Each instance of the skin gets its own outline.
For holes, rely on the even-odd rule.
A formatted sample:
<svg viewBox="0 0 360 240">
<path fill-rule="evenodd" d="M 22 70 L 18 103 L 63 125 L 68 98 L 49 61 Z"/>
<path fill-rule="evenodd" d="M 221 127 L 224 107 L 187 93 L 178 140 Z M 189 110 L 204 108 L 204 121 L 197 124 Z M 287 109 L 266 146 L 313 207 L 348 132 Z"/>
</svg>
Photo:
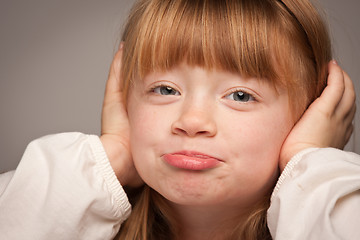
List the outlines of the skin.
<svg viewBox="0 0 360 240">
<path fill-rule="evenodd" d="M 199 239 L 210 234 L 209 229 L 217 224 L 213 219 L 218 219 L 224 222 L 233 218 L 231 206 L 244 206 L 243 214 L 246 212 L 245 207 L 263 194 L 276 179 L 274 174 L 278 165 L 282 171 L 289 160 L 298 152 L 309 147 L 333 147 L 342 148 L 350 137 L 352 130 L 352 122 L 355 112 L 355 95 L 351 80 L 335 62 L 330 63 L 328 85 L 321 96 L 309 108 L 293 128 L 288 116 L 283 114 L 289 106 L 284 99 L 286 92 L 280 91 L 279 95 L 272 95 L 270 89 L 258 82 L 248 87 L 257 91 L 257 87 L 268 89 L 271 97 L 262 93 L 263 101 L 243 105 L 234 108 L 228 99 L 224 100 L 228 89 L 232 87 L 234 83 L 239 81 L 226 80 L 226 86 L 210 84 L 210 88 L 204 87 L 204 78 L 216 83 L 223 73 L 213 72 L 209 73 L 189 67 L 200 80 L 191 83 L 184 81 L 189 76 L 175 75 L 183 82 L 175 84 L 183 93 L 179 99 L 170 102 L 161 103 L 164 96 L 147 95 L 146 89 L 154 80 L 168 76 L 149 76 L 141 86 L 130 94 L 129 105 L 130 124 L 122 99 L 120 85 L 121 47 L 114 59 L 111 67 L 104 100 L 101 140 L 112 166 L 122 185 L 137 186 L 142 185 L 142 179 L 174 203 L 174 208 L 182 209 L 179 220 L 188 231 L 182 232 L 187 239 Z M 200 174 L 189 171 L 179 171 L 168 166 L 161 158 L 166 148 L 163 142 L 169 136 L 173 147 L 175 142 L 178 148 L 190 148 L 195 145 L 203 152 L 212 151 L 213 155 L 224 160 L 213 169 Z M 214 144 L 211 139 L 239 138 L 232 133 L 239 132 L 248 148 L 241 148 L 245 156 L 234 153 L 235 141 L 226 144 L 221 139 Z M 241 124 L 234 125 L 235 131 L 225 130 L 228 126 L 218 118 L 222 113 L 228 116 L 227 125 L 241 120 Z M 262 127 L 261 121 L 277 118 L 270 125 L 275 128 L 256 130 L 253 126 Z M 130 148 L 130 125 L 139 127 L 143 131 L 132 129 L 131 138 L 142 142 Z M 262 149 L 266 154 L 255 152 L 254 140 L 263 141 Z M 253 183 L 251 188 L 241 185 L 234 187 L 234 180 Z M 156 172 L 160 173 L 164 181 L 159 181 L 152 171 L 148 171 L 149 167 L 156 168 Z M 209 180 L 216 182 L 209 192 L 207 188 Z M 159 129 L 155 134 L 148 130 L 150 122 L 152 128 Z M 222 188 L 227 184 L 233 188 L 225 188 L 230 194 L 226 195 Z M 215 108 L 210 111 L 209 104 L 216 104 Z M 264 139 L 257 137 L 265 130 Z M 257 158 L 251 158 L 250 153 L 257 154 Z M 281 131 L 275 127 L 283 123 Z M 256 173 L 260 173 L 261 177 L 252 177 Z M 248 169 L 250 158 L 252 169 Z M 262 111 L 270 115 L 266 118 Z M 184 150 L 175 148 L 170 151 Z M 228 173 L 232 178 L 225 178 Z M 184 123 L 190 121 L 191 126 Z M 228 151 L 220 151 L 223 147 Z M 203 130 L 200 126 L 207 126 Z M 139 105 L 138 111 L 135 105 Z"/>
<path fill-rule="evenodd" d="M 289 109 L 288 96 L 285 89 L 280 89 L 279 95 L 269 83 L 256 79 L 244 79 L 238 75 L 226 72 L 214 70 L 210 72 L 198 67 L 193 67 L 183 64 L 169 71 L 162 73 L 153 73 L 146 76 L 143 81 L 139 81 L 131 89 L 128 101 L 128 113 L 131 131 L 131 151 L 136 168 L 142 179 L 150 186 L 170 201 L 182 205 L 207 205 L 212 208 L 221 205 L 227 205 L 231 208 L 246 208 L 267 193 L 277 178 L 278 158 L 282 144 L 293 126 Z M 220 159 L 214 168 L 201 171 L 182 169 L 171 166 L 164 161 L 164 155 L 183 151 L 194 151 Z M 234 93 L 240 92 L 255 96 L 243 101 L 234 101 Z M 166 88 L 171 89 L 169 94 Z"/>
<path fill-rule="evenodd" d="M 292 130 L 283 145 L 280 157 L 279 164 L 281 171 L 283 170 L 290 159 L 297 153 L 307 148 L 316 147 L 321 148 L 330 147 L 343 149 L 350 138 L 354 127 L 352 123 L 356 112 L 356 98 L 354 86 L 348 74 L 341 69 L 335 60 L 329 62 L 329 73 L 327 85 L 320 97 L 312 103 Z"/>
<path fill-rule="evenodd" d="M 181 216 L 184 230 L 201 223 L 202 229 L 216 229 L 221 224 L 227 221 L 227 226 L 234 226 L 238 221 L 237 217 L 241 211 L 244 216 L 250 208 L 271 190 L 278 176 L 278 158 L 282 144 L 294 124 L 290 113 L 287 93 L 286 89 L 275 89 L 267 81 L 256 79 L 244 79 L 239 75 L 217 70 L 207 71 L 199 67 L 193 67 L 183 64 L 167 72 L 149 74 L 131 88 L 128 101 L 128 113 L 131 131 L 130 135 L 131 151 L 136 168 L 143 181 L 167 199 L 175 210 L 176 216 Z M 181 152 L 184 151 L 194 151 L 220 159 L 215 167 L 201 171 L 178 168 L 167 164 L 164 158 L 165 154 Z M 247 94 L 245 99 L 235 98 L 237 93 Z M 183 239 L 194 239 L 194 237 L 184 236 Z M 210 233 L 202 233 L 203 238 Z"/>
</svg>

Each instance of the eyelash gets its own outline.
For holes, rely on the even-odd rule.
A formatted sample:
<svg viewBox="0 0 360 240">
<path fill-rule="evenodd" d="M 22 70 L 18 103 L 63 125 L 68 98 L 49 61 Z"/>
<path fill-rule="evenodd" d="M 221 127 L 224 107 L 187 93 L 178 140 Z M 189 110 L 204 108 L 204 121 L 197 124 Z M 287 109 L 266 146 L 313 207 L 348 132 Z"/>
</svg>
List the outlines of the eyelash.
<svg viewBox="0 0 360 240">
<path fill-rule="evenodd" d="M 225 94 L 225 98 L 236 102 L 246 103 L 251 102 L 256 102 L 257 100 L 257 99 L 254 95 L 243 89 L 236 89 L 232 91 L 226 95 Z M 231 99 L 229 98 L 230 96 L 236 94 L 234 93 L 238 93 L 241 92 L 248 96 L 249 98 L 246 102 L 238 101 L 234 100 L 236 99 Z"/>
<path fill-rule="evenodd" d="M 168 94 L 170 95 L 174 95 L 176 96 L 181 95 L 179 91 L 175 88 L 170 86 L 169 85 L 160 83 L 161 84 L 158 84 L 152 87 L 149 91 L 150 93 L 154 93 L 162 95 L 167 95 L 165 94 L 157 93 L 156 90 L 157 88 L 161 88 L 164 87 L 170 89 L 177 92 L 175 93 L 177 94 Z"/>
<path fill-rule="evenodd" d="M 238 88 L 240 89 L 236 89 L 225 95 L 225 98 L 233 101 L 241 103 L 256 102 L 257 100 L 257 98 L 252 94 L 242 88 Z M 167 84 L 159 83 L 151 88 L 148 92 L 153 93 L 161 95 L 168 95 L 177 96 L 182 94 L 176 89 L 177 88 L 172 87 Z M 238 101 L 234 99 L 230 99 L 230 96 L 235 94 L 241 92 L 245 94 L 249 99 L 244 102 L 242 101 Z M 174 94 L 163 94 L 160 92 L 156 92 L 156 89 L 161 88 L 163 87 L 167 88 L 172 91 L 176 91 L 176 93 Z"/>
</svg>

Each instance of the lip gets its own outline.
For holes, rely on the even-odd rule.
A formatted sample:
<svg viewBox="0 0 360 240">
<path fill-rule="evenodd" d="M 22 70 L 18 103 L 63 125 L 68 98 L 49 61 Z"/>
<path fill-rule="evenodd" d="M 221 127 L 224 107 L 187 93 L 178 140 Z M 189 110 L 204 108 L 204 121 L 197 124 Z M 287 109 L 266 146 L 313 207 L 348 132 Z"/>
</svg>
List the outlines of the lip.
<svg viewBox="0 0 360 240">
<path fill-rule="evenodd" d="M 163 155 L 163 159 L 170 165 L 177 168 L 189 170 L 193 170 L 197 171 L 202 170 L 211 169 L 215 167 L 221 162 L 221 160 L 212 156 L 203 153 L 191 151 L 180 151 L 182 152 L 177 152 L 166 154 Z"/>
</svg>

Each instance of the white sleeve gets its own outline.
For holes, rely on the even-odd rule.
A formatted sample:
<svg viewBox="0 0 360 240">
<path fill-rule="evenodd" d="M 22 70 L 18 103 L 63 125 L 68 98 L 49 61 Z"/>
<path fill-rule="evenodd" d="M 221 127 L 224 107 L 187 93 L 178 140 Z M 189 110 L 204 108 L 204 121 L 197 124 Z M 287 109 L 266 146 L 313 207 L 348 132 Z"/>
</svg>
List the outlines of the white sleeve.
<svg viewBox="0 0 360 240">
<path fill-rule="evenodd" d="M 268 225 L 273 239 L 280 240 L 300 240 L 325 239 L 329 240 L 336 239 L 360 239 L 360 156 L 354 153 L 346 152 L 340 150 L 329 148 L 324 149 L 308 149 L 301 152 L 294 157 L 287 165 L 279 179 L 271 198 L 271 205 L 268 211 Z"/>
<path fill-rule="evenodd" d="M 55 239 L 112 239 L 117 233 L 122 222 L 129 216 L 131 207 L 124 191 L 117 179 L 111 167 L 99 138 L 95 136 L 78 133 L 66 133 L 43 137 L 29 144 L 20 163 L 15 172 L 10 172 L 0 177 L 0 231 L 0 239 L 35 239 L 40 240 Z"/>
</svg>

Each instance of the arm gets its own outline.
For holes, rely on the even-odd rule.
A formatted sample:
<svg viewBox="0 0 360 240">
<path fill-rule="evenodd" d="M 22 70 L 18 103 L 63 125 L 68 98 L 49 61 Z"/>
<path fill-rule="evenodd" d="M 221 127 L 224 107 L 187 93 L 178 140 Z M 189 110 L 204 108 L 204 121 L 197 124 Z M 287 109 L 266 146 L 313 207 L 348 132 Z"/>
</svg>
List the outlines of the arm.
<svg viewBox="0 0 360 240">
<path fill-rule="evenodd" d="M 11 177 L 9 172 L 6 178 L 8 183 L 3 189 L 0 199 L 0 232 L 3 239 L 111 239 L 116 235 L 121 223 L 130 214 L 130 205 L 124 192 L 114 174 L 98 137 L 75 133 L 68 133 L 43 137 L 29 144 L 18 167 Z"/>
<path fill-rule="evenodd" d="M 292 158 L 282 174 L 273 193 L 271 200 L 271 206 L 268 211 L 268 225 L 274 239 L 356 239 L 360 234 L 359 222 L 360 202 L 360 156 L 354 153 L 345 152 L 334 148 L 313 148 L 304 150 Z"/>
<path fill-rule="evenodd" d="M 360 236 L 360 232 L 357 224 L 359 220 L 358 213 L 360 209 L 360 157 L 353 153 L 349 153 L 333 148 L 343 148 L 352 133 L 352 122 L 355 112 L 355 95 L 351 79 L 335 64 L 330 62 L 329 69 L 328 85 L 320 97 L 314 101 L 295 126 L 284 143 L 280 159 L 280 168 L 282 172 L 271 199 L 271 206 L 268 211 L 268 225 L 273 237 L 277 239 L 350 239 L 354 236 Z"/>
</svg>

